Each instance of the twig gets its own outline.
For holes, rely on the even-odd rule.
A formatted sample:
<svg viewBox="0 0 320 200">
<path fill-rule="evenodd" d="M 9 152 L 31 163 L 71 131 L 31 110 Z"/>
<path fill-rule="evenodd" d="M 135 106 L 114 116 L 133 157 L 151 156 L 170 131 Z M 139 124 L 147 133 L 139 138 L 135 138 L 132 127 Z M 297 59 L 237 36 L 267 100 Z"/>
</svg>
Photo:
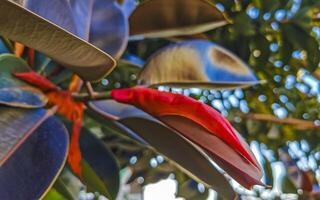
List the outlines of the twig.
<svg viewBox="0 0 320 200">
<path fill-rule="evenodd" d="M 277 123 L 281 124 L 285 124 L 294 126 L 297 129 L 303 130 L 310 129 L 319 129 L 320 127 L 319 125 L 317 125 L 312 121 L 298 119 L 292 118 L 283 118 L 281 119 L 269 114 L 252 113 L 250 114 L 242 115 L 241 117 L 248 119 L 256 120 L 261 121 L 265 121 Z"/>
<path fill-rule="evenodd" d="M 87 92 L 90 94 L 88 95 L 92 97 L 95 96 L 95 92 L 90 82 L 88 81 L 86 83 L 85 81 L 85 85 L 87 90 Z"/>
<path fill-rule="evenodd" d="M 110 91 L 105 92 L 101 93 L 95 92 L 91 95 L 87 93 L 74 93 L 72 94 L 73 98 L 77 101 L 88 102 L 86 101 L 101 100 L 111 99 Z"/>
</svg>

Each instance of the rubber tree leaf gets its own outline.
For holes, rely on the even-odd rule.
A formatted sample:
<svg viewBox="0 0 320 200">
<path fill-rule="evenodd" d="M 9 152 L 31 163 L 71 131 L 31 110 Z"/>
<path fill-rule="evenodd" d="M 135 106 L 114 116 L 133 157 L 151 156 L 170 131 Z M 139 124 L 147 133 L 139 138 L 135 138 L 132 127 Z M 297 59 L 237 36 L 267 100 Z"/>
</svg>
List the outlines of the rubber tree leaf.
<svg viewBox="0 0 320 200">
<path fill-rule="evenodd" d="M 250 189 L 254 185 L 263 185 L 260 180 L 262 176 L 261 169 L 245 160 L 236 150 L 228 145 L 217 137 L 211 134 L 202 127 L 198 125 L 194 122 L 185 118 L 174 116 L 167 116 L 165 117 L 161 117 L 161 120 L 173 127 L 179 130 L 184 136 L 200 146 L 205 150 L 211 159 L 217 163 L 223 170 L 239 183 L 246 188 Z M 248 147 L 246 148 L 249 153 L 253 155 Z M 244 143 L 241 144 L 245 145 Z"/>
<path fill-rule="evenodd" d="M 116 58 L 119 59 L 126 48 L 128 40 L 129 34 L 129 28 L 128 19 L 122 11 L 118 3 L 114 0 L 95 0 L 93 7 L 90 30 L 89 39 L 90 42 Z M 73 1 L 78 2 L 78 0 Z"/>
<path fill-rule="evenodd" d="M 134 37 L 149 37 L 153 38 L 158 37 L 168 37 L 180 35 L 191 35 L 207 31 L 227 24 L 227 22 L 224 16 L 213 4 L 206 0 L 187 0 L 189 1 L 181 0 L 149 0 L 142 3 L 136 8 L 129 18 L 130 30 L 130 35 Z"/>
<path fill-rule="evenodd" d="M 40 1 L 34 0 L 24 0 L 23 6 L 27 8 L 31 11 L 50 21 L 63 28 L 72 33 L 77 34 L 76 25 L 75 27 L 74 20 L 73 20 L 71 7 L 68 1 L 66 0 L 53 0 L 49 1 L 45 0 Z"/>
<path fill-rule="evenodd" d="M 34 108 L 41 107 L 45 106 L 48 100 L 44 94 L 39 90 L 12 76 L 12 73 L 16 72 L 20 72 L 29 71 L 30 69 L 26 62 L 20 58 L 17 57 L 11 54 L 1 54 L 0 57 L 0 104 L 17 107 Z"/>
<path fill-rule="evenodd" d="M 68 135 L 62 123 L 54 117 L 50 117 L 37 128 L 33 132 L 17 150 L 0 168 L 0 199 L 13 199 L 17 200 L 32 199 L 41 199 L 48 191 L 56 179 L 61 170 L 65 162 L 68 149 Z M 20 126 L 14 126 L 15 129 Z"/>
<path fill-rule="evenodd" d="M 119 122 L 128 128 L 150 145 L 149 147 L 154 149 L 175 164 L 181 170 L 193 178 L 205 184 L 206 186 L 211 187 L 229 199 L 233 199 L 235 195 L 231 187 L 224 177 L 210 162 L 205 154 L 188 140 L 149 115 L 132 106 L 121 104 L 111 100 L 105 101 L 98 101 L 90 104 L 89 107 L 97 112 L 114 116 L 119 118 Z M 188 156 L 181 156 L 186 154 L 187 152 Z M 128 130 L 124 129 L 124 133 Z M 130 132 L 126 134 L 131 134 Z"/>
<path fill-rule="evenodd" d="M 50 22 L 17 4 L 8 0 L 4 0 L 0 2 L 0 35 L 12 40 L 22 43 L 31 48 L 33 48 L 45 54 L 65 67 L 73 71 L 86 80 L 91 81 L 99 80 L 109 73 L 115 66 L 115 62 L 112 57 L 85 41 L 68 32 L 62 28 Z"/>
<path fill-rule="evenodd" d="M 101 194 L 111 199 L 116 199 L 117 194 L 119 190 L 120 181 L 119 172 L 120 170 L 116 160 L 110 150 L 95 136 L 86 129 L 82 128 L 80 139 L 80 146 L 83 158 L 82 164 L 83 168 L 83 177 L 84 181 L 91 191 L 97 191 Z"/>
<path fill-rule="evenodd" d="M 87 42 L 89 39 L 90 28 L 91 18 L 93 13 L 92 12 L 94 1 L 95 0 L 81 1 L 76 1 L 70 0 L 72 1 L 68 1 L 69 4 L 70 2 L 71 9 L 70 14 L 72 14 L 73 15 L 74 23 L 77 33 L 77 35 L 86 40 Z M 41 8 L 45 10 L 45 7 Z"/>
<path fill-rule="evenodd" d="M 34 110 L 15 108 L 5 107 L 1 106 L 0 109 L 0 127 L 1 132 L 0 137 L 0 166 L 2 166 L 28 138 L 41 124 L 48 117 L 53 114 L 52 112 L 47 110 L 41 109 L 34 109 Z"/>
<path fill-rule="evenodd" d="M 128 20 L 118 3 L 114 0 L 89 0 L 85 1 L 73 0 L 70 1 L 66 0 L 44 0 L 40 3 L 36 0 L 26 0 L 25 5 L 27 8 L 50 21 L 64 28 L 85 40 L 93 44 L 109 54 L 113 57 L 120 58 L 126 47 L 128 40 L 128 27 L 129 29 Z"/>
<path fill-rule="evenodd" d="M 262 175 L 261 168 L 250 149 L 243 139 L 234 129 L 228 121 L 219 113 L 211 107 L 193 99 L 179 94 L 175 94 L 167 92 L 163 92 L 151 89 L 139 87 L 140 88 L 120 89 L 111 91 L 111 97 L 119 102 L 133 105 L 142 110 L 155 117 L 168 126 L 176 131 L 180 135 L 185 137 L 204 151 L 223 169 L 243 186 L 249 189 L 254 185 L 263 185 L 260 180 Z"/>
<path fill-rule="evenodd" d="M 77 29 L 78 35 L 111 55 L 117 59 L 119 59 L 124 51 L 127 45 L 129 33 L 129 29 L 128 20 L 125 14 L 122 10 L 119 4 L 114 0 L 93 0 L 85 1 L 71 0 L 70 3 L 72 8 L 72 12 Z"/>
<path fill-rule="evenodd" d="M 199 88 L 226 89 L 230 89 L 240 87 L 246 87 L 260 83 L 247 64 L 230 51 L 214 43 L 204 40 L 190 40 L 170 45 L 159 50 L 150 57 L 138 77 L 138 82 L 142 85 L 153 86 L 162 85 L 174 87 L 187 88 L 195 87 Z"/>
</svg>

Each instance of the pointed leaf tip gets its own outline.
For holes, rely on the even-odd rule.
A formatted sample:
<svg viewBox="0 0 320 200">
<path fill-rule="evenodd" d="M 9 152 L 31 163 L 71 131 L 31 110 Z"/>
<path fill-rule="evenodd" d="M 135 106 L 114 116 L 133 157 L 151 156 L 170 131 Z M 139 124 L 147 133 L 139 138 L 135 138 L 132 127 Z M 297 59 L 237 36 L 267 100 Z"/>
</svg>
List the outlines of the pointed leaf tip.
<svg viewBox="0 0 320 200">
<path fill-rule="evenodd" d="M 154 116 L 161 120 L 161 117 L 166 116 L 179 116 L 187 118 L 208 130 L 210 133 L 219 137 L 226 143 L 232 147 L 252 164 L 258 167 L 256 161 L 247 151 L 241 142 L 230 123 L 219 113 L 211 107 L 193 99 L 179 94 L 174 94 L 167 92 L 163 92 L 151 89 L 139 87 L 139 88 L 124 89 L 112 90 L 111 94 L 112 98 L 119 102 L 133 105 Z"/>
</svg>

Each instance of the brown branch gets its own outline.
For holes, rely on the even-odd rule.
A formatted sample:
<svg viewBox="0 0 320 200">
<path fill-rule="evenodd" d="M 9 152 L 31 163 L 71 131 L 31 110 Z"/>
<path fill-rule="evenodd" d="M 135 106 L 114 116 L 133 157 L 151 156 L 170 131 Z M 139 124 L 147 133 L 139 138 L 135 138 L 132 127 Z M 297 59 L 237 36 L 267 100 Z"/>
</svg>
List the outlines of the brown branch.
<svg viewBox="0 0 320 200">
<path fill-rule="evenodd" d="M 281 119 L 269 114 L 251 113 L 252 114 L 247 114 L 240 116 L 247 119 L 248 119 L 260 121 L 264 121 L 282 124 L 291 125 L 297 129 L 301 130 L 314 129 L 320 129 L 320 126 L 315 124 L 313 121 L 304 120 L 300 119 L 290 118 L 283 118 Z"/>
</svg>

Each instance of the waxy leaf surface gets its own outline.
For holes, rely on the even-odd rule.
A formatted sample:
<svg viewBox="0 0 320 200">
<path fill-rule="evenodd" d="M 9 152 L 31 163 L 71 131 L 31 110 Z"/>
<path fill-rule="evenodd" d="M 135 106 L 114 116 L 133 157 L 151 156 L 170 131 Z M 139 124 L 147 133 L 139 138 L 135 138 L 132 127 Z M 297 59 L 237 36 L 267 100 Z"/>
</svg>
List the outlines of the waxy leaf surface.
<svg viewBox="0 0 320 200">
<path fill-rule="evenodd" d="M 29 71 L 30 69 L 25 61 L 11 54 L 2 54 L 0 57 L 0 103 L 9 106 L 17 107 L 34 108 L 46 106 L 47 100 L 46 96 L 39 90 L 12 76 L 12 73 L 16 72 L 20 72 Z"/>
<path fill-rule="evenodd" d="M 74 0 L 42 0 L 39 4 L 38 0 L 26 0 L 24 5 L 29 9 L 37 14 L 67 30 L 96 46 L 117 59 L 121 56 L 128 42 L 128 20 L 118 3 L 113 0 L 88 0 L 84 1 Z"/>
<path fill-rule="evenodd" d="M 50 111 L 42 109 L 33 109 L 33 110 L 17 108 L 13 108 L 1 106 L 0 109 L 0 117 L 1 115 L 0 122 L 0 166 L 2 166 L 6 161 L 27 139 L 32 134 L 34 130 L 40 126 L 43 121 L 51 115 Z"/>
<path fill-rule="evenodd" d="M 206 0 L 149 0 L 140 4 L 134 11 L 129 18 L 130 28 L 130 35 L 134 37 L 139 37 L 139 36 L 152 38 L 159 37 L 168 37 L 180 35 L 190 35 L 207 31 L 227 24 L 225 17 L 223 15 L 213 4 Z"/>
<path fill-rule="evenodd" d="M 0 34 L 5 37 L 23 44 L 31 48 L 33 48 L 45 54 L 65 67 L 73 71 L 86 80 L 91 81 L 99 80 L 109 73 L 115 66 L 115 62 L 112 57 L 85 41 L 77 37 L 69 32 L 28 10 L 20 5 L 8 0 L 4 0 L 0 2 Z"/>
<path fill-rule="evenodd" d="M 133 105 L 155 117 L 184 137 L 201 148 L 204 151 L 226 171 L 234 178 L 245 187 L 249 188 L 257 184 L 263 185 L 260 181 L 262 175 L 260 166 L 248 146 L 225 118 L 211 107 L 193 99 L 182 95 L 169 93 L 146 88 L 133 88 L 129 89 L 112 90 L 111 95 L 116 101 Z M 233 160 L 238 160 L 241 167 L 237 167 Z"/>
<path fill-rule="evenodd" d="M 68 135 L 62 123 L 53 117 L 50 117 L 36 129 L 34 131 L 30 136 L 4 164 L 0 168 L 0 199 L 13 199 L 17 200 L 34 199 L 41 199 L 50 188 L 56 179 L 62 168 L 65 162 L 68 150 Z"/>
<path fill-rule="evenodd" d="M 259 83 L 256 77 L 247 64 L 235 55 L 226 49 L 214 43 L 204 40 L 191 40 L 170 45 L 159 50 L 150 57 L 138 77 L 139 84 L 148 86 L 153 85 L 162 85 L 174 87 L 190 88 L 195 87 L 214 89 L 233 89 L 239 87 L 248 87 Z"/>
<path fill-rule="evenodd" d="M 103 115 L 110 115 L 120 119 L 117 121 L 131 130 L 135 134 L 143 139 L 151 147 L 174 163 L 174 165 L 193 178 L 214 189 L 221 194 L 229 199 L 233 199 L 235 195 L 231 187 L 224 177 L 210 162 L 205 154 L 197 147 L 188 140 L 175 131 L 149 115 L 138 109 L 132 106 L 121 104 L 111 100 L 99 101 L 90 103 L 90 108 Z M 129 130 L 123 129 L 123 131 L 130 136 L 133 134 L 127 131 Z"/>
</svg>

